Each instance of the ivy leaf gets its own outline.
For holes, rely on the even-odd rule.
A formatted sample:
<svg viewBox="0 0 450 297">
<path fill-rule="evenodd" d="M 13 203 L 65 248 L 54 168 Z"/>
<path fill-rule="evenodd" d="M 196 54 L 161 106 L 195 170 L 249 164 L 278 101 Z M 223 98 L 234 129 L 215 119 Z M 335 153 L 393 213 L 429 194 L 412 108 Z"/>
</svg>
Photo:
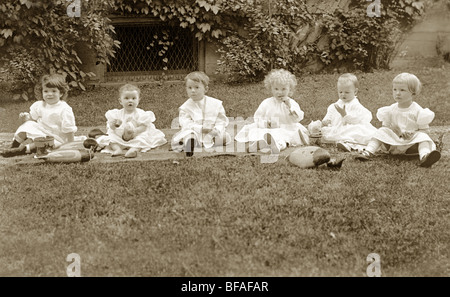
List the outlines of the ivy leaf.
<svg viewBox="0 0 450 297">
<path fill-rule="evenodd" d="M 80 82 L 78 82 L 78 86 L 84 91 L 86 90 L 85 86 Z"/>
<path fill-rule="evenodd" d="M 6 39 L 11 36 L 13 35 L 13 31 L 10 29 L 2 29 L 1 31 L 0 29 L 0 34 L 2 34 L 5 38 Z"/>
<path fill-rule="evenodd" d="M 203 33 L 204 31 L 204 33 L 210 30 L 211 26 L 209 23 L 202 23 L 198 25 L 198 28 L 202 30 Z"/>
<path fill-rule="evenodd" d="M 212 8 L 211 9 L 214 14 L 217 15 L 219 11 L 220 10 L 218 6 L 214 5 L 210 7 Z"/>
<path fill-rule="evenodd" d="M 405 8 L 405 12 L 409 15 L 411 15 L 409 16 L 413 15 L 414 12 L 413 8 L 408 6 L 408 7 Z"/>
<path fill-rule="evenodd" d="M 218 39 L 222 33 L 222 31 L 217 29 L 215 31 L 214 29 L 211 33 L 211 34 L 213 37 Z"/>
<path fill-rule="evenodd" d="M 418 2 L 414 2 L 413 1 L 412 6 L 416 8 L 417 10 L 422 11 L 424 7 L 424 3 L 421 1 L 416 1 Z"/>
</svg>

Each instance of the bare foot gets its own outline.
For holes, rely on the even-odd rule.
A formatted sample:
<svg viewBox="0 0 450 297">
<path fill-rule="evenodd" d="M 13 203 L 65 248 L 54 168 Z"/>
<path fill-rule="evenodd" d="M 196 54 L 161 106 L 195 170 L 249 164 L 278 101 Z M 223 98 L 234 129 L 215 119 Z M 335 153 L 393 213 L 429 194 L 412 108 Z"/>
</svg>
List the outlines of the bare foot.
<svg viewBox="0 0 450 297">
<path fill-rule="evenodd" d="M 139 149 L 134 148 L 130 148 L 125 154 L 125 158 L 136 158 L 138 153 Z"/>
</svg>

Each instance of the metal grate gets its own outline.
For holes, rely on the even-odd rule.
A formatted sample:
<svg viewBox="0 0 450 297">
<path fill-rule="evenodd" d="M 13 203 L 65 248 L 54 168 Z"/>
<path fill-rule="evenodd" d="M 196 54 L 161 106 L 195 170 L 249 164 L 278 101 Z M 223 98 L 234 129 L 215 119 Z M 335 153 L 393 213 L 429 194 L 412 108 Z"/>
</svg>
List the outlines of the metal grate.
<svg viewBox="0 0 450 297">
<path fill-rule="evenodd" d="M 198 70 L 198 47 L 193 35 L 190 31 L 182 28 L 169 26 L 162 24 L 127 24 L 127 25 L 115 25 L 116 37 L 121 43 L 121 48 L 117 50 L 116 57 L 111 60 L 111 65 L 108 65 L 107 72 L 111 74 L 129 73 L 132 74 L 160 74 L 163 72 L 168 74 L 181 73 L 187 73 L 193 71 Z"/>
</svg>

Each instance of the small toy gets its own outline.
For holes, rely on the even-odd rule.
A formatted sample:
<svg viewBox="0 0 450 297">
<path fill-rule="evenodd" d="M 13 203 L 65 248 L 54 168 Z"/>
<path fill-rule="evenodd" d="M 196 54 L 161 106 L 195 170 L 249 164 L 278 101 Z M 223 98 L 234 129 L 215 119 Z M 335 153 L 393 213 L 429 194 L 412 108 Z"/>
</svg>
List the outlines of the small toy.
<svg viewBox="0 0 450 297">
<path fill-rule="evenodd" d="M 326 150 L 322 148 L 314 146 L 308 146 L 299 148 L 292 152 L 289 156 L 289 161 L 293 164 L 301 168 L 314 168 L 319 166 L 323 164 L 327 164 L 327 167 L 334 169 L 340 169 L 345 158 L 337 159 L 332 159 L 330 153 Z"/>
<path fill-rule="evenodd" d="M 126 141 L 128 141 L 134 138 L 135 134 L 134 136 L 135 131 L 135 127 L 131 122 L 127 122 L 124 126 L 124 129 L 122 139 Z"/>
<path fill-rule="evenodd" d="M 50 152 L 45 155 L 39 156 L 35 156 L 36 159 L 40 159 L 50 163 L 66 163 L 85 162 L 90 161 L 94 156 L 92 150 L 82 149 L 71 149 L 69 150 L 57 150 Z"/>
<path fill-rule="evenodd" d="M 311 123 L 307 127 L 311 137 L 321 137 L 321 133 L 322 123 L 320 120 L 315 120 L 317 121 L 311 121 Z"/>
</svg>

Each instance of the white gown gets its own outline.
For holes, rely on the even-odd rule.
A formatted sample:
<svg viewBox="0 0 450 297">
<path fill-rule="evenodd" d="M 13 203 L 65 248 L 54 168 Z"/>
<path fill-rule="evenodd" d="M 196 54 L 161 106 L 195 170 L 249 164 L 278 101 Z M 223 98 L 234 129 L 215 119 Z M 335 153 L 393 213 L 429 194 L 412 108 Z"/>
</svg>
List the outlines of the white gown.
<svg viewBox="0 0 450 297">
<path fill-rule="evenodd" d="M 114 109 L 106 112 L 105 116 L 107 120 L 107 135 L 101 136 L 97 138 L 98 145 L 105 147 L 101 152 L 110 153 L 114 152 L 107 146 L 111 143 L 119 144 L 123 148 L 140 148 L 142 152 L 145 152 L 162 145 L 166 143 L 165 134 L 161 131 L 157 129 L 153 123 L 156 119 L 154 113 L 151 111 L 145 111 L 137 107 L 133 113 L 126 113 L 124 109 Z M 123 140 L 122 138 L 124 127 L 129 121 L 135 127 L 146 125 L 146 130 L 138 135 L 134 138 L 128 141 Z M 110 123 L 114 120 L 118 120 L 122 121 L 122 125 L 115 129 L 111 128 Z"/>
<path fill-rule="evenodd" d="M 202 133 L 202 128 L 206 125 L 217 130 L 220 136 L 226 139 L 226 144 L 231 143 L 231 137 L 225 130 L 229 123 L 229 119 L 227 117 L 221 100 L 216 99 L 208 96 L 206 96 L 201 101 L 197 102 L 189 98 L 185 103 L 179 107 L 179 123 L 182 129 L 174 135 L 171 142 L 172 148 L 175 150 L 181 149 L 186 138 L 193 134 L 199 144 L 201 144 L 206 148 L 210 148 L 214 146 L 213 137 L 210 133 Z"/>
<path fill-rule="evenodd" d="M 427 108 L 423 108 L 414 101 L 408 108 L 399 108 L 397 103 L 378 109 L 377 114 L 377 118 L 383 123 L 383 127 L 377 130 L 374 137 L 383 143 L 389 145 L 388 151 L 393 154 L 404 154 L 406 150 L 415 144 L 423 142 L 429 142 L 432 150 L 436 150 L 436 145 L 426 132 L 418 130 L 427 130 L 435 115 L 432 111 Z M 394 125 L 400 128 L 401 132 L 415 132 L 413 136 L 409 139 L 404 139 L 396 134 L 392 130 L 387 127 Z"/>
<path fill-rule="evenodd" d="M 238 133 L 235 138 L 237 142 L 251 142 L 264 140 L 264 134 L 270 134 L 280 150 L 285 149 L 288 143 L 290 146 L 309 145 L 309 134 L 307 129 L 299 123 L 304 118 L 304 113 L 300 108 L 299 104 L 294 100 L 290 98 L 291 109 L 297 113 L 298 117 L 297 119 L 291 115 L 288 106 L 281 101 L 273 97 L 264 100 L 257 109 L 254 115 L 254 123 L 245 125 Z"/>
<path fill-rule="evenodd" d="M 327 113 L 322 121 L 330 120 L 332 125 L 322 127 L 321 131 L 322 133 L 322 141 L 325 142 L 333 143 L 341 141 L 346 142 L 355 149 L 359 146 L 366 146 L 374 134 L 376 133 L 377 129 L 370 123 L 372 119 L 372 113 L 360 103 L 356 97 L 347 103 L 340 99 L 335 104 L 342 108 L 345 106 L 346 116 L 343 118 L 332 103 L 328 108 Z"/>
<path fill-rule="evenodd" d="M 64 101 L 60 101 L 55 104 L 48 104 L 43 101 L 37 101 L 30 106 L 30 115 L 32 120 L 24 122 L 16 131 L 15 135 L 24 132 L 26 133 L 28 138 L 34 139 L 38 137 L 53 136 L 55 147 L 59 147 L 60 146 L 68 141 L 66 133 L 74 133 L 77 131 L 77 127 L 75 123 L 75 118 L 71 107 Z"/>
</svg>

